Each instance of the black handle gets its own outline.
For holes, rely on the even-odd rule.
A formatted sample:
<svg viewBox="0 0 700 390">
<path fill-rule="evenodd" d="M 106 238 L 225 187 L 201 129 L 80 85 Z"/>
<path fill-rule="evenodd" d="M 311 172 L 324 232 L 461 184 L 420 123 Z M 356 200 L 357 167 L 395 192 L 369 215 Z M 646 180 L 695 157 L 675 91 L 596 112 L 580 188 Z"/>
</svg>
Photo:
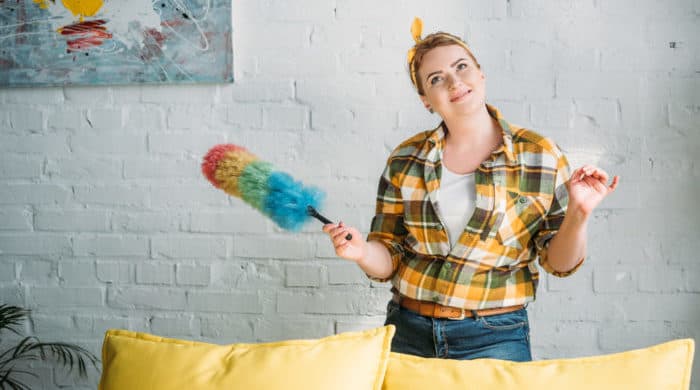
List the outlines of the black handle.
<svg viewBox="0 0 700 390">
<path fill-rule="evenodd" d="M 319 213 L 318 212 L 315 208 L 309 205 L 307 205 L 307 215 L 314 217 L 325 224 L 331 224 L 334 223 Z M 348 233 L 345 238 L 345 239 L 349 241 L 352 239 L 352 234 Z"/>
</svg>

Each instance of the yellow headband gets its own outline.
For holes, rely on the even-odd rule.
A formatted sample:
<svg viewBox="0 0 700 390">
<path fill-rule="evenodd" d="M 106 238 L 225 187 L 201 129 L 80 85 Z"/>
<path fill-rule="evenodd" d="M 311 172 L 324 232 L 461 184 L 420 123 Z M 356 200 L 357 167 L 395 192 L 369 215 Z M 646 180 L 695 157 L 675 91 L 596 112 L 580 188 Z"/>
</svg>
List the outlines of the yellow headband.
<svg viewBox="0 0 700 390">
<path fill-rule="evenodd" d="M 411 79 L 415 87 L 418 87 L 416 71 L 417 71 L 414 66 L 414 61 L 416 52 L 416 48 L 421 41 L 423 40 L 421 36 L 422 35 L 423 23 L 421 19 L 416 16 L 411 26 L 411 34 L 415 42 L 414 46 L 408 51 L 407 60 Z M 471 55 L 471 51 L 464 41 L 452 35 L 439 32 L 431 35 L 438 35 L 446 37 L 454 41 L 458 45 L 464 47 Z"/>
<path fill-rule="evenodd" d="M 408 51 L 407 59 L 409 68 L 410 74 L 413 84 L 417 86 L 415 70 L 414 71 L 413 62 L 416 51 L 416 45 L 422 40 L 421 37 L 423 25 L 421 18 L 415 17 L 411 27 L 411 33 L 413 38 L 415 42 L 414 46 Z"/>
</svg>

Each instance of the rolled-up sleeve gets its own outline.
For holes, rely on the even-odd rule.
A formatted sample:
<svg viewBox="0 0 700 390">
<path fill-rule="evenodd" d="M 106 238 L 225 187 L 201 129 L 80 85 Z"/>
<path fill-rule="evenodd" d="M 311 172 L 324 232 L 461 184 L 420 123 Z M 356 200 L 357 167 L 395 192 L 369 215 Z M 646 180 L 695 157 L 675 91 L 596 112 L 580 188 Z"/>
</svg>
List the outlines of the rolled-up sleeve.
<svg viewBox="0 0 700 390">
<path fill-rule="evenodd" d="M 571 275 L 579 269 L 585 258 L 580 258 L 575 267 L 570 270 L 562 272 L 554 270 L 548 260 L 548 250 L 550 241 L 557 233 L 564 219 L 568 204 L 568 194 L 567 183 L 570 178 L 571 170 L 567 159 L 563 153 L 555 145 L 554 152 L 557 156 L 557 168 L 554 186 L 554 195 L 552 203 L 545 217 L 541 228 L 534 238 L 534 242 L 539 259 L 539 264 L 546 272 L 558 277 L 566 277 Z"/>
<path fill-rule="evenodd" d="M 392 279 L 398 269 L 399 263 L 404 253 L 402 243 L 407 233 L 403 220 L 404 212 L 403 203 L 399 186 L 394 181 L 391 171 L 391 159 L 390 159 L 379 181 L 377 194 L 377 198 L 375 215 L 372 221 L 370 233 L 368 234 L 367 241 L 373 240 L 382 243 L 388 250 L 391 256 L 392 266 L 392 271 L 391 275 L 385 278 L 377 278 L 370 275 L 366 275 L 372 280 L 380 282 L 385 282 Z"/>
</svg>

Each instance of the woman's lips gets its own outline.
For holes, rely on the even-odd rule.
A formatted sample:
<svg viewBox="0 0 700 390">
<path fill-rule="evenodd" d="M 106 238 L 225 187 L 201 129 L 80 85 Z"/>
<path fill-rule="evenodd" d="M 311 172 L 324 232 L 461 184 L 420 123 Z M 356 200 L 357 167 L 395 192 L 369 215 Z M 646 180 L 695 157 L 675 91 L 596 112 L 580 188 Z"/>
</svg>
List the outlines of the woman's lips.
<svg viewBox="0 0 700 390">
<path fill-rule="evenodd" d="M 464 97 L 472 92 L 472 90 L 467 90 L 450 99 L 450 102 L 456 102 L 460 100 Z"/>
</svg>

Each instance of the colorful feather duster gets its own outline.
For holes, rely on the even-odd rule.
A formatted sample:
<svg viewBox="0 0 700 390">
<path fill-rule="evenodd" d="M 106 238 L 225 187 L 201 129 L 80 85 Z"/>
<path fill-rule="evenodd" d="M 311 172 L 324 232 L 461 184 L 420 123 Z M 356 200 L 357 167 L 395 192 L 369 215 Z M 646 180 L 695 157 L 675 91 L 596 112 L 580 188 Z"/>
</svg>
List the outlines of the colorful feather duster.
<svg viewBox="0 0 700 390">
<path fill-rule="evenodd" d="M 216 187 L 231 195 L 241 199 L 270 218 L 281 228 L 294 231 L 298 231 L 310 216 L 314 217 L 325 223 L 333 223 L 315 210 L 319 207 L 325 195 L 322 191 L 314 187 L 306 187 L 300 182 L 294 180 L 289 174 L 276 170 L 270 163 L 260 160 L 243 147 L 232 144 L 220 144 L 211 148 L 205 156 L 202 163 L 202 171 L 206 178 Z M 352 235 L 348 235 L 346 239 L 350 240 Z"/>
</svg>

